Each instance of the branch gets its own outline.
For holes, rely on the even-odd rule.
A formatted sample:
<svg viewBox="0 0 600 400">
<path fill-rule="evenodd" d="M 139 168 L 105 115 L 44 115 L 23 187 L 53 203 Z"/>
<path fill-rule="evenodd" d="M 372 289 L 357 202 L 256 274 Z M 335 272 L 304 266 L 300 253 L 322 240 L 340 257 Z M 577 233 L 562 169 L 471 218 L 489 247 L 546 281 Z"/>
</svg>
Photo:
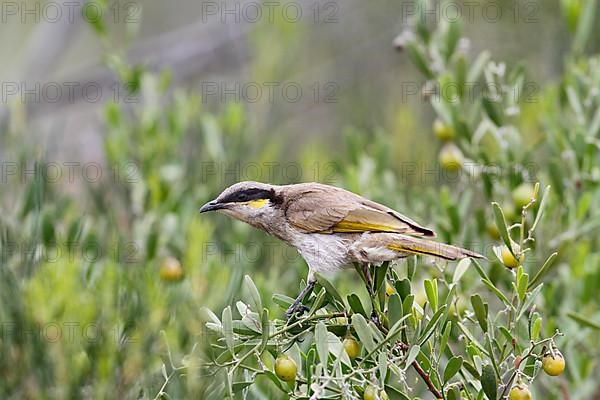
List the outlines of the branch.
<svg viewBox="0 0 600 400">
<path fill-rule="evenodd" d="M 416 371 L 426 383 L 430 392 L 437 398 L 435 399 L 439 399 L 443 398 L 443 396 L 439 390 L 438 390 L 431 380 L 430 376 L 423 370 L 419 363 L 415 360 L 412 364 L 413 367 Z"/>
<path fill-rule="evenodd" d="M 440 399 L 444 397 L 443 396 L 439 389 L 435 386 L 431 379 L 429 374 L 425 372 L 416 359 L 411 365 L 420 376 L 426 384 L 430 392 L 434 395 L 436 399 Z M 409 346 L 404 343 L 399 341 L 397 344 L 398 347 L 404 351 L 408 350 Z"/>
</svg>

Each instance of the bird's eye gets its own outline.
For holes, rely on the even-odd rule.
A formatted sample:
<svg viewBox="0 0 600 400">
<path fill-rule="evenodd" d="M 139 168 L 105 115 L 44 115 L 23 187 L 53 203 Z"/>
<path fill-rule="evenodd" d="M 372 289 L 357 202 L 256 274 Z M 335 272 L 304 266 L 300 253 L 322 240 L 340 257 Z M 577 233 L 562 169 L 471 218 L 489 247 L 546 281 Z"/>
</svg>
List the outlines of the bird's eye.
<svg viewBox="0 0 600 400">
<path fill-rule="evenodd" d="M 241 192 L 243 193 L 239 193 L 237 197 L 238 199 L 238 201 L 246 201 L 248 200 L 248 196 L 247 193 Z"/>
</svg>

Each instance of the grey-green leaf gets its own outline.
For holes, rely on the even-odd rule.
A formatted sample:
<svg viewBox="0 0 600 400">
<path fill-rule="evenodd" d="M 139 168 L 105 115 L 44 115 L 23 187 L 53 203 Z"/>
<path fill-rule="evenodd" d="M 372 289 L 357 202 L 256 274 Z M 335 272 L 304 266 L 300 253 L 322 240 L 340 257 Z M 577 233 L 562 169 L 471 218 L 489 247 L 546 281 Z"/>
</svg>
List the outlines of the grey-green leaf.
<svg viewBox="0 0 600 400">
<path fill-rule="evenodd" d="M 250 305 L 253 311 L 259 313 L 263 308 L 261 299 L 258 291 L 253 281 L 249 275 L 244 275 L 244 290 L 246 297 L 247 301 Z"/>
<path fill-rule="evenodd" d="M 315 339 L 317 351 L 320 360 L 324 367 L 326 367 L 328 358 L 328 354 L 329 350 L 328 346 L 327 329 L 323 322 L 318 322 L 315 327 Z"/>
<path fill-rule="evenodd" d="M 352 324 L 360 340 L 363 344 L 368 352 L 374 351 L 376 345 L 374 341 L 372 332 L 367 322 L 364 317 L 360 314 L 354 314 L 352 317 Z"/>
<path fill-rule="evenodd" d="M 316 273 L 316 278 L 319 284 L 337 301 L 341 304 L 343 305 L 344 303 L 342 298 L 338 291 L 335 288 L 327 279 L 320 274 Z"/>
<path fill-rule="evenodd" d="M 233 327 L 233 323 L 231 307 L 227 306 L 222 313 L 222 318 L 223 332 L 225 339 L 227 347 L 232 354 L 234 354 L 234 346 Z"/>
<path fill-rule="evenodd" d="M 461 356 L 453 356 L 448 362 L 444 371 L 444 382 L 448 382 L 450 379 L 456 375 L 462 366 L 463 361 Z"/>
<path fill-rule="evenodd" d="M 497 383 L 496 376 L 493 366 L 491 364 L 487 364 L 482 368 L 481 382 L 482 388 L 485 394 L 489 400 L 496 400 L 497 396 L 497 391 L 498 387 Z"/>
<path fill-rule="evenodd" d="M 488 312 L 487 309 L 487 304 L 485 304 L 479 294 L 471 295 L 471 301 L 476 317 L 481 328 L 486 333 L 488 329 L 487 322 L 487 316 Z"/>
</svg>

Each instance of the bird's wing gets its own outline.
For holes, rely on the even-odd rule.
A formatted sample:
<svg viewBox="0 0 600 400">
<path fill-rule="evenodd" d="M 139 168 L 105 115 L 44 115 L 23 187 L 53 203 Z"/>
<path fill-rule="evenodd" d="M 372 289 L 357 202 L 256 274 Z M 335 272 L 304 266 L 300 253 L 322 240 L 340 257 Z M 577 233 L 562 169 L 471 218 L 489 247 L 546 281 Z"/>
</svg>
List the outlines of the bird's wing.
<svg viewBox="0 0 600 400">
<path fill-rule="evenodd" d="M 286 206 L 286 215 L 288 222 L 301 231 L 307 233 L 351 233 L 374 232 L 390 232 L 421 236 L 436 236 L 433 231 L 420 225 L 399 213 L 378 203 L 366 199 L 360 196 L 342 189 L 328 186 L 317 185 L 292 193 Z"/>
</svg>

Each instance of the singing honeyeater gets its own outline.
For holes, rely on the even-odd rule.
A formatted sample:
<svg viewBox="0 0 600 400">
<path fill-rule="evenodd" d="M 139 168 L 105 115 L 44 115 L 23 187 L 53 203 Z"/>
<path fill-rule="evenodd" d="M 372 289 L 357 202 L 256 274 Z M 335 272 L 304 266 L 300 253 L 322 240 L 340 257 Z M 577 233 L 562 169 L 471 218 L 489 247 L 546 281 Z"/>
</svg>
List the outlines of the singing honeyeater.
<svg viewBox="0 0 600 400">
<path fill-rule="evenodd" d="M 295 247 L 308 264 L 309 270 L 307 284 L 286 313 L 288 317 L 296 311 L 302 300 L 316 283 L 315 273 L 338 270 L 353 263 L 360 263 L 366 272 L 369 264 L 378 264 L 415 254 L 426 255 L 448 260 L 454 260 L 467 257 L 484 258 L 480 254 L 461 248 L 425 239 L 436 236 L 434 231 L 420 225 L 409 218 L 390 208 L 343 189 L 319 183 L 304 183 L 278 186 L 259 182 L 246 181 L 235 184 L 227 188 L 214 200 L 209 202 L 200 208 L 200 213 L 215 210 L 247 223 L 270 234 Z"/>
</svg>

